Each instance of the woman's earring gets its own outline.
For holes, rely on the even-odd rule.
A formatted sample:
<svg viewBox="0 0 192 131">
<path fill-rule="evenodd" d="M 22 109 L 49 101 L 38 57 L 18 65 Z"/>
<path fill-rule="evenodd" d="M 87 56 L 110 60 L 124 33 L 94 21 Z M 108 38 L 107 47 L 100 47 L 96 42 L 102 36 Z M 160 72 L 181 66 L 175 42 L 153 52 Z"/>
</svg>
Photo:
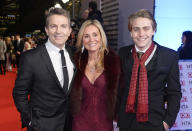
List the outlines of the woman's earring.
<svg viewBox="0 0 192 131">
<path fill-rule="evenodd" d="M 102 44 L 99 48 L 99 50 L 102 50 L 103 49 L 103 45 Z"/>
<path fill-rule="evenodd" d="M 84 46 L 82 46 L 81 50 L 82 54 L 84 50 Z"/>
</svg>

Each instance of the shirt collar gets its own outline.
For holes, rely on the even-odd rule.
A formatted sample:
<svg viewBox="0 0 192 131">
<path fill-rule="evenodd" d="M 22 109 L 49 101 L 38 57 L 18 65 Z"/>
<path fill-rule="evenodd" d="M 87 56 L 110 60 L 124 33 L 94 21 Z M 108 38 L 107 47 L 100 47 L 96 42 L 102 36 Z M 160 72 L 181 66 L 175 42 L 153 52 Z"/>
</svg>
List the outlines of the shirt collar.
<svg viewBox="0 0 192 131">
<path fill-rule="evenodd" d="M 48 49 L 54 51 L 55 52 L 59 52 L 61 49 L 57 47 L 48 39 L 48 42 L 47 40 L 46 45 Z M 65 43 L 62 49 L 65 51 Z"/>
<path fill-rule="evenodd" d="M 149 47 L 141 51 L 140 49 L 139 51 L 139 49 L 135 44 L 136 52 L 141 52 L 145 53 Z"/>
</svg>

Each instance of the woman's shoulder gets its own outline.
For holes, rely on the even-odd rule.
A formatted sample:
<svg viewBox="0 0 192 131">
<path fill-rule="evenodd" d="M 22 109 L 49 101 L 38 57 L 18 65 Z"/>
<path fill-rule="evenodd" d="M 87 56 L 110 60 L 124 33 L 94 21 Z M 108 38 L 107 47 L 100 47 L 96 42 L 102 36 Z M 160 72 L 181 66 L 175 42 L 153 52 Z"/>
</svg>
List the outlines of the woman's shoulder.
<svg viewBox="0 0 192 131">
<path fill-rule="evenodd" d="M 108 49 L 110 50 L 106 53 L 105 57 L 106 55 L 106 58 L 111 59 L 119 59 L 119 56 L 115 50 L 111 48 Z"/>
<path fill-rule="evenodd" d="M 119 72 L 120 66 L 120 60 L 119 56 L 114 49 L 109 49 L 109 51 L 107 55 L 106 54 L 104 60 L 105 58 L 104 63 L 106 69 L 109 69 L 113 71 L 114 69 L 118 70 L 114 72 Z"/>
</svg>

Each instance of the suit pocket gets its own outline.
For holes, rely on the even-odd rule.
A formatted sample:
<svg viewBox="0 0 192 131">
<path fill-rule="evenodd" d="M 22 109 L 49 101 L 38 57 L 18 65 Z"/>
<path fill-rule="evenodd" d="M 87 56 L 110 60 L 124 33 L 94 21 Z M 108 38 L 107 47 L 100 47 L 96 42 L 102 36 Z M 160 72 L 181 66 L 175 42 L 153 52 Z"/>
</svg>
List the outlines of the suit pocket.
<svg viewBox="0 0 192 131">
<path fill-rule="evenodd" d="M 31 109 L 31 127 L 35 129 L 38 129 L 38 122 L 40 118 L 40 112 L 37 110 Z"/>
<path fill-rule="evenodd" d="M 167 77 L 169 72 L 169 68 L 166 66 L 160 66 L 158 67 L 157 67 L 153 70 L 148 72 L 148 74 L 147 74 L 149 78 L 148 77 L 148 81 L 152 82 L 149 84 L 154 83 L 162 83 Z M 154 89 L 154 86 L 153 87 Z"/>
<path fill-rule="evenodd" d="M 162 74 L 168 74 L 169 70 L 170 69 L 166 66 L 160 66 L 159 69 L 159 73 Z"/>
</svg>

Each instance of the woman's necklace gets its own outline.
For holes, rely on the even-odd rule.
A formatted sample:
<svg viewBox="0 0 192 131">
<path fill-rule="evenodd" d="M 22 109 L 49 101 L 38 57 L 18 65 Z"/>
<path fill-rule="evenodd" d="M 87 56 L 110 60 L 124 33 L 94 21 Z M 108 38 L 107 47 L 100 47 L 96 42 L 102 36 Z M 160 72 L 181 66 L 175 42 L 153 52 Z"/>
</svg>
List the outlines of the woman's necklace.
<svg viewBox="0 0 192 131">
<path fill-rule="evenodd" d="M 90 61 L 88 61 L 87 66 L 88 64 L 88 69 L 90 73 L 96 73 L 97 72 L 96 68 L 95 64 L 96 65 L 97 62 L 98 64 L 98 57 L 95 57 L 94 60 Z"/>
<path fill-rule="evenodd" d="M 96 70 L 95 65 L 92 65 L 88 64 L 89 72 L 91 73 L 95 73 Z"/>
</svg>

